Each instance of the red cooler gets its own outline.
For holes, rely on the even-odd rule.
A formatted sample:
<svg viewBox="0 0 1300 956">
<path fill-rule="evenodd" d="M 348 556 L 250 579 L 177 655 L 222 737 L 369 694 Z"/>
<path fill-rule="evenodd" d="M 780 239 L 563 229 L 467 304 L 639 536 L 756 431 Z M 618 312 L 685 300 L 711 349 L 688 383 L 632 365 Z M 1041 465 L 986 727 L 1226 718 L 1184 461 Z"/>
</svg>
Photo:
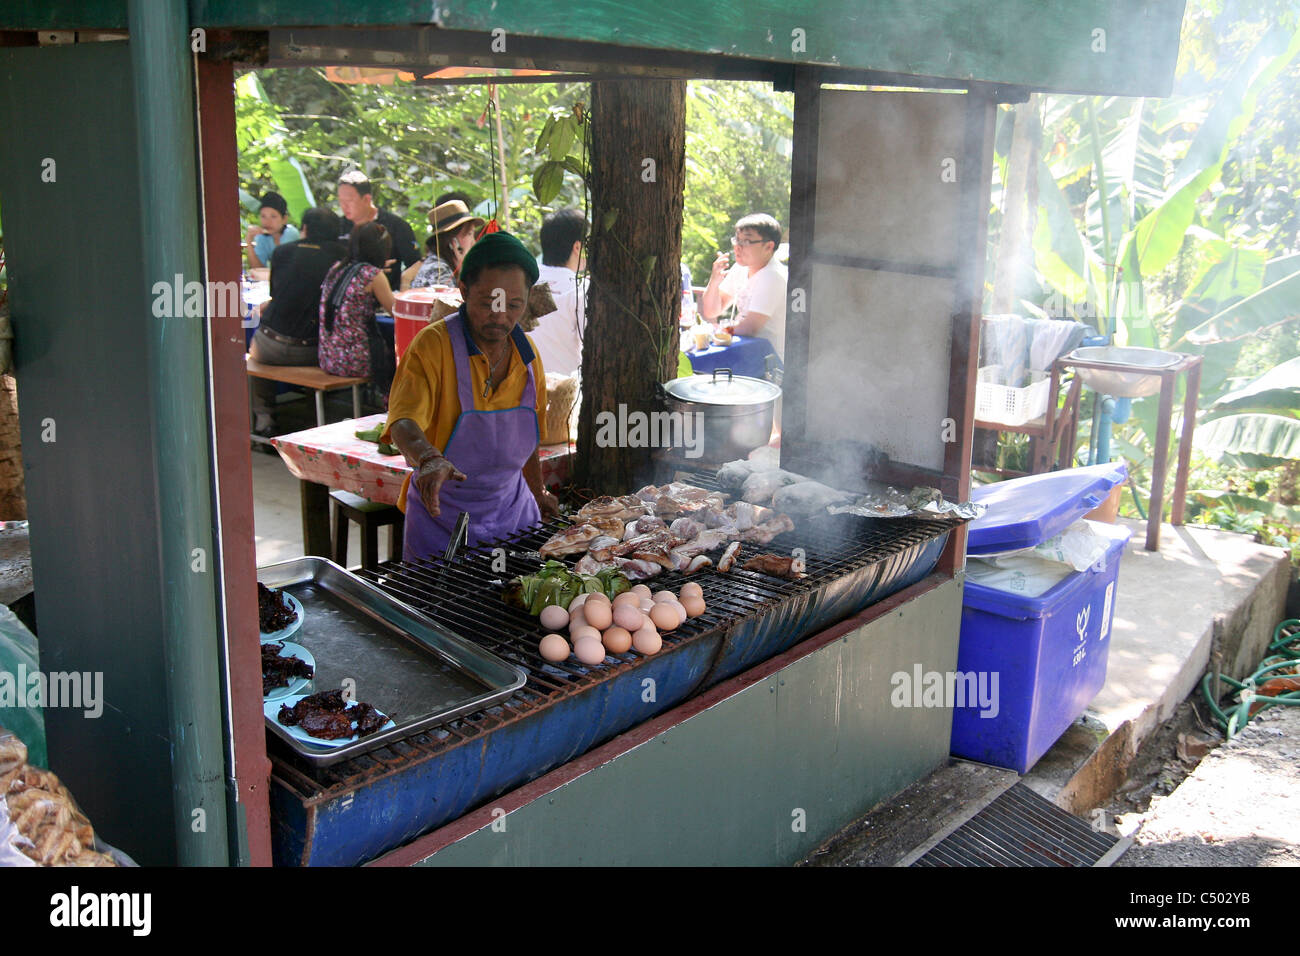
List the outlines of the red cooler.
<svg viewBox="0 0 1300 956">
<path fill-rule="evenodd" d="M 425 288 L 413 289 L 396 293 L 393 311 L 395 352 L 398 360 L 417 333 L 427 325 L 456 310 L 462 300 L 458 291 L 444 285 Z"/>
</svg>

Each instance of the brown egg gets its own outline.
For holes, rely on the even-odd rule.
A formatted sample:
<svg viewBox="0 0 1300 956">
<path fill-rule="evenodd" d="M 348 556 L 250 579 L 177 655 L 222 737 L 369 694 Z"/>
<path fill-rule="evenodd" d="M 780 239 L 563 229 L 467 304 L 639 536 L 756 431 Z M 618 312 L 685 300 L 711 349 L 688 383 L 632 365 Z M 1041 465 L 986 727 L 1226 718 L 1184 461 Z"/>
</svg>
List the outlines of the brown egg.
<svg viewBox="0 0 1300 956">
<path fill-rule="evenodd" d="M 604 661 L 606 654 L 604 646 L 598 638 L 583 637 L 576 641 L 574 651 L 579 660 L 584 664 L 591 666 L 597 665 Z"/>
<path fill-rule="evenodd" d="M 611 625 L 613 618 L 613 612 L 609 604 L 588 601 L 583 610 L 587 623 L 599 630 L 604 630 Z"/>
<path fill-rule="evenodd" d="M 632 634 L 632 646 L 637 652 L 647 655 L 658 653 L 662 646 L 662 639 L 652 624 L 648 624 Z"/>
<path fill-rule="evenodd" d="M 637 593 L 640 597 L 647 598 L 651 597 L 651 590 L 646 584 L 641 583 L 635 585 L 630 588 L 630 592 Z"/>
<path fill-rule="evenodd" d="M 548 630 L 557 631 L 567 626 L 569 622 L 569 614 L 565 609 L 558 606 L 547 606 L 540 611 L 539 619 L 542 626 Z"/>
<path fill-rule="evenodd" d="M 621 593 L 615 597 L 612 603 L 614 608 L 626 604 L 630 604 L 633 606 L 639 606 L 640 600 L 640 595 L 629 591 Z"/>
<path fill-rule="evenodd" d="M 632 635 L 625 628 L 615 625 L 606 629 L 602 635 L 602 642 L 607 650 L 612 654 L 626 653 L 632 645 Z"/>
<path fill-rule="evenodd" d="M 576 611 L 570 612 L 568 626 L 571 635 L 577 627 L 585 626 L 587 622 L 583 608 Z"/>
<path fill-rule="evenodd" d="M 681 624 L 677 611 L 671 605 L 661 602 L 652 608 L 649 615 L 651 621 L 660 632 L 673 630 Z"/>
<path fill-rule="evenodd" d="M 703 594 L 702 587 L 696 582 L 691 581 L 683 584 L 679 592 L 679 597 L 683 599 L 689 596 L 694 596 L 702 598 Z"/>
<path fill-rule="evenodd" d="M 677 613 L 679 617 L 678 624 L 679 626 L 685 622 L 688 618 L 688 615 L 683 605 L 675 599 L 669 606 L 673 608 Z"/>
<path fill-rule="evenodd" d="M 544 659 L 551 662 L 558 662 L 567 659 L 571 653 L 569 643 L 561 636 L 557 634 L 549 634 L 541 639 L 539 646 L 539 652 Z"/>
<path fill-rule="evenodd" d="M 613 614 L 613 623 L 633 633 L 645 624 L 645 616 L 638 606 L 629 605 L 625 603 L 614 609 Z"/>
<path fill-rule="evenodd" d="M 611 604 L 610 599 L 602 592 L 592 592 L 588 593 L 584 592 L 584 595 L 588 601 L 605 604 L 607 606 Z"/>
<path fill-rule="evenodd" d="M 654 606 L 653 600 L 649 598 L 642 598 L 639 603 L 639 607 L 642 612 L 648 614 Z"/>
<path fill-rule="evenodd" d="M 584 606 L 590 595 L 586 593 L 581 593 L 572 599 L 567 609 L 571 612 L 578 610 Z"/>
<path fill-rule="evenodd" d="M 706 604 L 702 598 L 694 596 L 690 596 L 682 599 L 682 605 L 689 617 L 693 618 L 702 615 L 706 609 Z"/>
<path fill-rule="evenodd" d="M 671 600 L 675 601 L 677 598 L 671 591 L 665 590 L 656 591 L 652 596 L 652 601 L 656 603 Z"/>
<path fill-rule="evenodd" d="M 585 638 L 590 639 L 595 639 L 598 643 L 600 639 L 600 633 L 595 627 L 589 625 L 583 625 L 569 632 L 574 643 L 575 649 L 580 642 Z"/>
</svg>

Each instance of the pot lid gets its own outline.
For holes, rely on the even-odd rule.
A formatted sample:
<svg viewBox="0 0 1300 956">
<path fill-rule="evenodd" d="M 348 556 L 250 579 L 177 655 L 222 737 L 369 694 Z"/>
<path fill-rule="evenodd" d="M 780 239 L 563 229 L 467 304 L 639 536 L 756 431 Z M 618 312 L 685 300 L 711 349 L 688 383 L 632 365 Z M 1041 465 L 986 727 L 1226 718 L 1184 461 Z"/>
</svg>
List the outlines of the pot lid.
<svg viewBox="0 0 1300 956">
<path fill-rule="evenodd" d="M 757 378 L 731 375 L 730 370 L 720 369 L 708 375 L 696 375 L 674 379 L 664 385 L 665 392 L 679 400 L 724 406 L 749 405 L 768 403 L 780 397 L 781 389 L 773 383 Z"/>
</svg>

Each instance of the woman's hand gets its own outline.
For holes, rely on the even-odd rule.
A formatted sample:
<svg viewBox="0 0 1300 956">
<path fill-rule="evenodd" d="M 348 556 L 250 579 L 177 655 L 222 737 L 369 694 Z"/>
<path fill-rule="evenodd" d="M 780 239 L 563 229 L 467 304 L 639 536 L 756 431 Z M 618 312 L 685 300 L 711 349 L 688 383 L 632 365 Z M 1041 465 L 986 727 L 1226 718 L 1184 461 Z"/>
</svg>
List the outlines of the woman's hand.
<svg viewBox="0 0 1300 956">
<path fill-rule="evenodd" d="M 542 519 L 545 520 L 558 516 L 560 512 L 558 498 L 547 490 L 543 488 L 540 494 L 535 496 L 540 510 Z"/>
<path fill-rule="evenodd" d="M 448 460 L 441 456 L 430 456 L 412 476 L 412 484 L 416 487 L 426 511 L 432 516 L 440 515 L 440 490 L 446 480 L 465 481 L 467 476 L 461 472 Z"/>
</svg>

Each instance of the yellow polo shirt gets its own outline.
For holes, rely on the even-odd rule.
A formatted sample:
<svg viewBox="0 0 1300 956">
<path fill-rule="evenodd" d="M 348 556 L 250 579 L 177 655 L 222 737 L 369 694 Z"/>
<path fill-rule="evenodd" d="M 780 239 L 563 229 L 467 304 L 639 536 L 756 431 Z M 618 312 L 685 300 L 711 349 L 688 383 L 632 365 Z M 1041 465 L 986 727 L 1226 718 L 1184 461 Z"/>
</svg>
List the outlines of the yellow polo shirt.
<svg viewBox="0 0 1300 956">
<path fill-rule="evenodd" d="M 454 357 L 447 323 L 441 319 L 419 331 L 401 357 L 390 391 L 388 416 L 381 442 L 391 443 L 390 429 L 394 422 L 405 417 L 415 421 L 433 445 L 444 453 L 461 411 Z M 503 410 L 519 406 L 527 380 L 526 368 L 517 343 L 512 339 L 509 363 L 505 379 L 486 399 L 483 394 L 489 370 L 486 358 L 471 341 L 467 343 L 475 410 L 484 411 Z M 532 368 L 536 385 L 536 410 L 540 427 L 546 416 L 546 380 L 540 356 L 533 350 Z M 397 505 L 404 512 L 410 476 L 404 480 Z M 457 465 L 453 452 L 450 460 Z"/>
</svg>

